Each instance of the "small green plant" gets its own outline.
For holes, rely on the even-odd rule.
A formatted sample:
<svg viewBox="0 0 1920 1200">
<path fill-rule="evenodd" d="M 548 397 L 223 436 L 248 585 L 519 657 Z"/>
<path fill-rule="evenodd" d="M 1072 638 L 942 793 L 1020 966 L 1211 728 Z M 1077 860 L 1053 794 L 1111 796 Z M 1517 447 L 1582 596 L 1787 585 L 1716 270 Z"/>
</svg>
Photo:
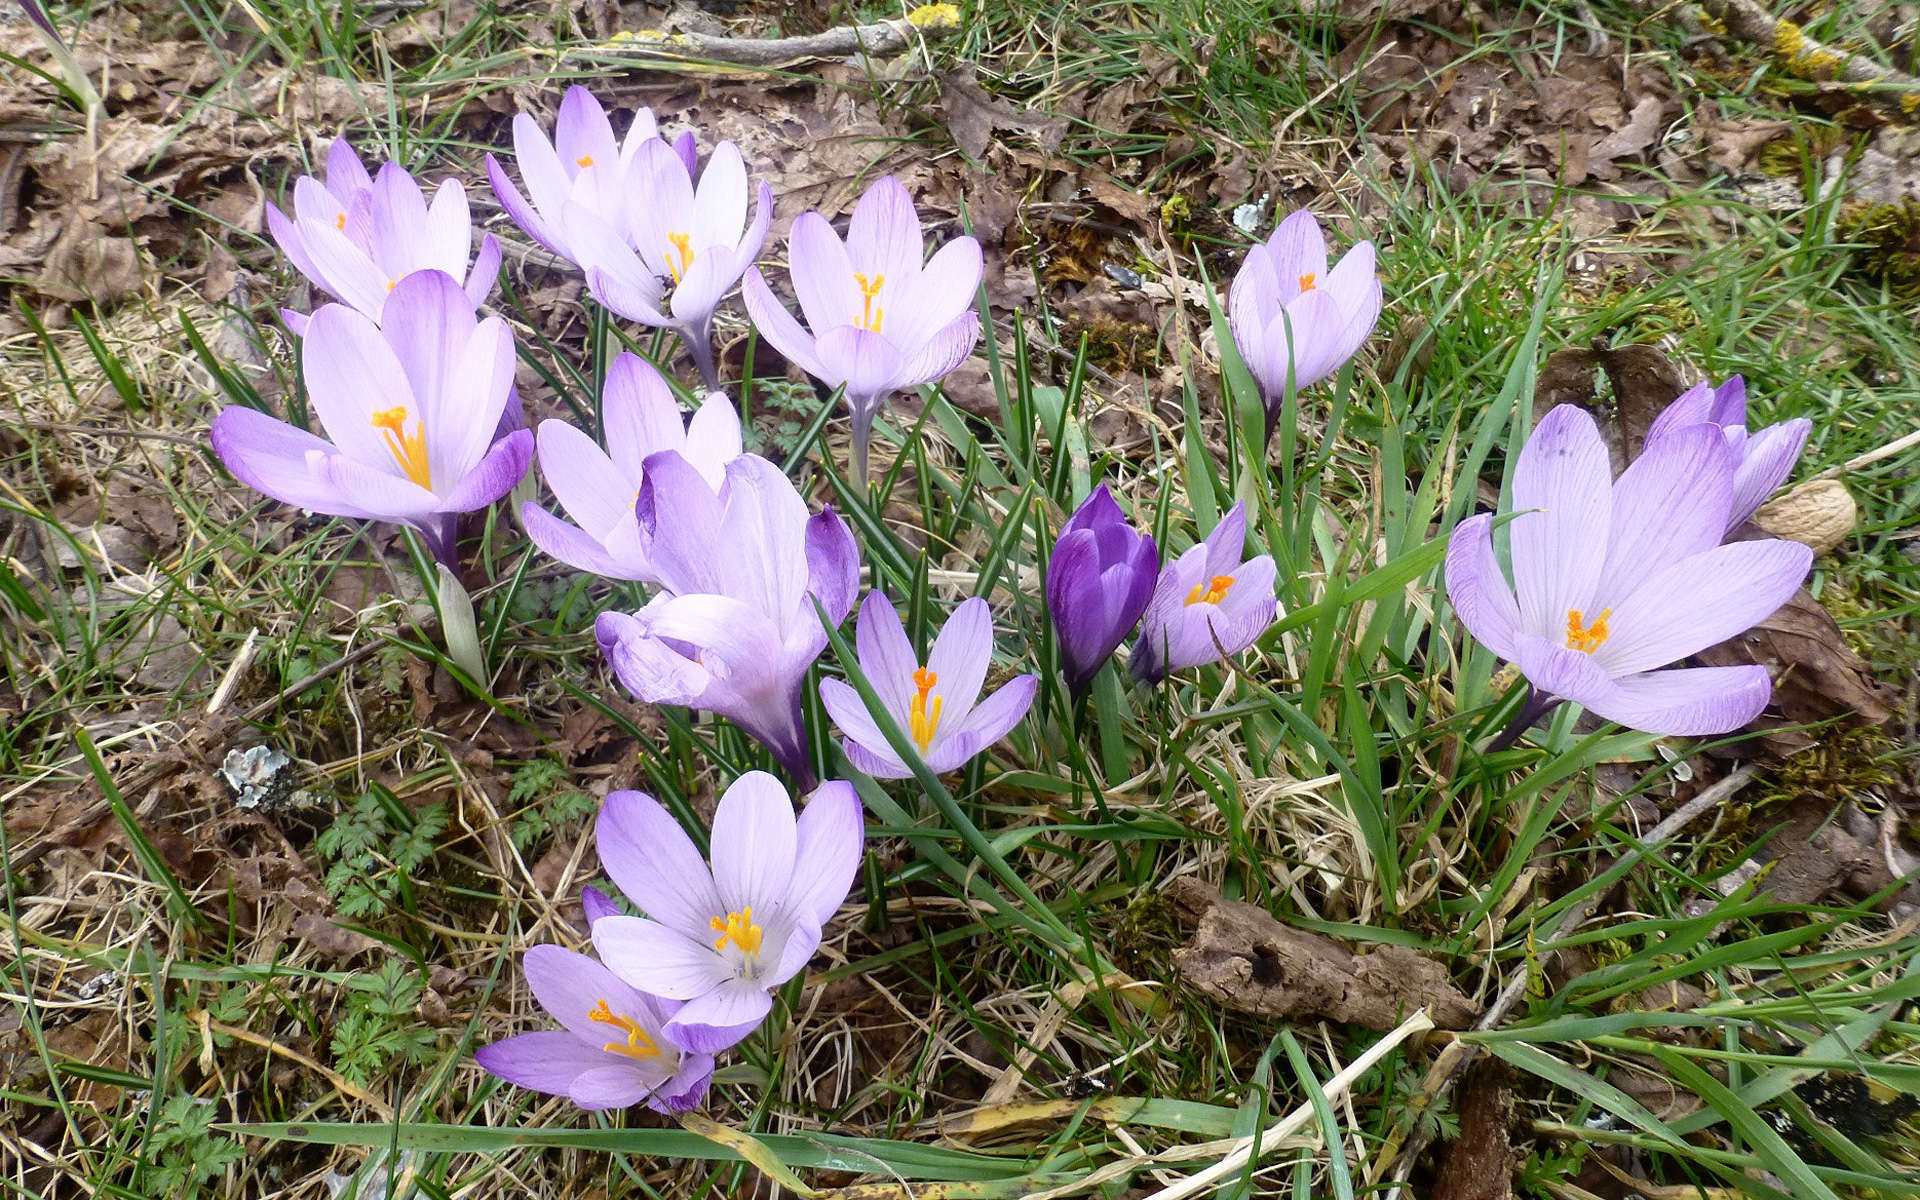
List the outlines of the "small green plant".
<svg viewBox="0 0 1920 1200">
<path fill-rule="evenodd" d="M 432 857 L 438 835 L 447 827 L 447 812 L 444 804 L 431 804 L 415 812 L 407 809 L 390 790 L 376 785 L 352 802 L 316 840 L 318 852 L 333 863 L 325 875 L 325 885 L 341 916 L 358 919 L 374 918 L 389 911 L 396 901 L 410 912 L 414 906 L 410 877 Z"/>
<path fill-rule="evenodd" d="M 420 974 L 406 961 L 389 960 L 374 971 L 356 976 L 345 998 L 345 1014 L 335 1028 L 331 1044 L 335 1068 L 350 1081 L 364 1085 L 381 1078 L 397 1066 L 418 1066 L 432 1059 L 438 1034 L 430 1027 L 423 1027 L 414 1013 L 426 990 Z"/>
<path fill-rule="evenodd" d="M 557 760 L 543 758 L 529 761 L 514 774 L 509 796 L 510 807 L 517 813 L 510 828 L 510 837 L 516 848 L 524 852 L 557 829 L 571 822 L 591 815 L 595 810 L 594 801 L 586 794 L 564 786 L 569 778 L 567 768 Z"/>
<path fill-rule="evenodd" d="M 247 1156 L 239 1141 L 213 1131 L 212 1127 L 219 1118 L 218 1105 L 182 1091 L 168 1098 L 154 1122 L 147 1146 L 152 1156 L 145 1175 L 146 1195 L 190 1197 L 199 1195 L 210 1181 Z"/>
</svg>

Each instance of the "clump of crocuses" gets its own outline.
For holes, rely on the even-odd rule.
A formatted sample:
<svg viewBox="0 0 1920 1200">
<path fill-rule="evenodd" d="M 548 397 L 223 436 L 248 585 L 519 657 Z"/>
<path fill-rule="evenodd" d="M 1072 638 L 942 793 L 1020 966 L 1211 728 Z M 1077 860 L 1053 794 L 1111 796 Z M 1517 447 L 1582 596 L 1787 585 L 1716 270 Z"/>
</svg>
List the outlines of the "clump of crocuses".
<svg viewBox="0 0 1920 1200">
<path fill-rule="evenodd" d="M 412 526 L 439 561 L 454 566 L 457 519 L 506 495 L 526 472 L 534 448 L 531 431 L 498 432 L 512 398 L 514 356 L 510 332 L 498 317 L 478 319 L 462 286 L 443 271 L 419 271 L 400 280 L 386 301 L 380 324 L 346 305 L 325 305 L 307 323 L 303 352 L 303 374 L 310 409 L 328 436 L 323 438 L 245 406 L 229 406 L 212 422 L 213 447 L 234 476 L 260 492 L 299 508 L 342 517 L 384 520 Z"/>
<path fill-rule="evenodd" d="M 1275 593 L 1276 564 L 1270 554 L 1243 560 L 1246 529 L 1244 507 L 1237 503 L 1202 542 L 1192 547 L 1160 571 L 1129 665 L 1134 678 L 1148 684 L 1160 682 L 1169 672 L 1220 661 L 1248 648 L 1272 625 L 1278 608 Z"/>
<path fill-rule="evenodd" d="M 1282 220 L 1268 240 L 1252 247 L 1229 293 L 1229 317 L 1236 348 L 1259 388 L 1266 417 L 1266 436 L 1271 439 L 1287 395 L 1329 377 L 1356 353 L 1371 332 L 1382 309 L 1383 289 L 1375 273 L 1375 249 L 1370 241 L 1357 242 L 1329 271 L 1326 242 L 1313 213 L 1301 209 Z"/>
<path fill-rule="evenodd" d="M 1154 537 L 1133 528 L 1104 484 L 1097 486 L 1063 526 L 1049 559 L 1045 583 L 1046 600 L 1059 648 L 1062 672 L 1070 692 L 1077 696 L 1083 693 L 1120 644 L 1134 631 L 1152 596 L 1160 561 Z"/>
<path fill-rule="evenodd" d="M 1492 513 L 1470 517 L 1455 530 L 1447 554 L 1447 594 L 1464 625 L 1496 654 L 1517 666 L 1534 693 L 1514 733 L 1559 701 L 1570 699 L 1602 718 L 1655 734 L 1708 735 L 1735 730 L 1760 714 L 1772 693 L 1767 670 L 1756 666 L 1660 669 L 1751 628 L 1791 597 L 1811 566 L 1810 548 L 1774 538 L 1721 544 L 1733 510 L 1739 456 L 1717 423 L 1693 423 L 1661 432 L 1617 480 L 1611 478 L 1607 448 L 1592 417 L 1578 407 L 1562 404 L 1543 418 L 1520 452 L 1513 474 L 1509 524 L 1511 585 L 1495 553 Z"/>
<path fill-rule="evenodd" d="M 843 388 L 851 419 L 855 478 L 865 482 L 871 423 L 888 397 L 897 391 L 942 379 L 969 356 L 980 334 L 973 307 L 983 267 L 980 244 L 970 236 L 954 237 L 923 262 L 924 238 L 919 217 L 904 186 L 890 175 L 875 181 L 857 201 L 844 243 L 821 213 L 808 212 L 795 219 L 789 235 L 790 275 L 808 328 L 803 328 L 776 299 L 757 268 L 749 272 L 742 289 L 747 310 L 764 338 L 792 362 L 830 388 Z"/>
<path fill-rule="evenodd" d="M 1023 719 L 1035 696 L 1038 675 L 1018 675 L 983 700 L 979 698 L 994 652 L 992 616 L 986 600 L 972 596 L 957 606 L 933 642 L 924 666 L 920 664 L 893 604 L 878 590 L 868 593 L 857 622 L 858 665 L 892 721 L 905 733 L 927 768 L 938 774 L 957 769 L 1008 734 Z M 891 745 L 856 691 L 841 680 L 825 679 L 819 685 L 822 704 L 847 736 L 845 751 L 853 766 L 877 778 L 907 778 L 914 770 Z"/>
</svg>

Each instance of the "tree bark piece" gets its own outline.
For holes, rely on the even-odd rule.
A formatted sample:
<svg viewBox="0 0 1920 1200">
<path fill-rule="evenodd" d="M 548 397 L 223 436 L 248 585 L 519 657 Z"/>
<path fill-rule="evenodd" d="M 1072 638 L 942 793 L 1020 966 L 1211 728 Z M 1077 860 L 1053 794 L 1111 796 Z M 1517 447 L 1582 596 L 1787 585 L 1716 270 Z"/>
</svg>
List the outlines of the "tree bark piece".
<svg viewBox="0 0 1920 1200">
<path fill-rule="evenodd" d="M 1724 25 L 1728 33 L 1755 45 L 1768 48 L 1791 74 L 1810 81 L 1851 85 L 1847 90 L 1862 93 L 1862 97 L 1911 121 L 1920 110 L 1920 78 L 1898 71 L 1844 49 L 1823 44 L 1811 38 L 1794 22 L 1775 18 L 1753 0 L 1697 0 L 1701 9 Z"/>
<path fill-rule="evenodd" d="M 1406 947 L 1380 944 L 1358 954 L 1334 939 L 1292 928 L 1255 905 L 1222 899 L 1216 892 L 1190 879 L 1171 884 L 1167 895 L 1186 918 L 1197 920 L 1192 941 L 1173 952 L 1174 965 L 1186 982 L 1230 1009 L 1266 1018 L 1303 1021 L 1326 1020 L 1382 1031 L 1392 1030 L 1409 1012 L 1427 1007 L 1437 1028 L 1465 1030 L 1479 1013 L 1471 1000 L 1454 987 L 1442 965 Z"/>
<path fill-rule="evenodd" d="M 842 59 L 855 56 L 887 58 L 907 51 L 917 35 L 936 35 L 958 28 L 958 16 L 933 11 L 947 6 L 925 4 L 908 16 L 867 24 L 836 27 L 817 34 L 782 38 L 730 38 L 690 32 L 624 32 L 611 41 L 589 48 L 594 57 L 614 59 L 629 69 L 667 68 L 689 64 L 714 63 L 763 68 L 785 67 L 812 60 Z"/>
</svg>

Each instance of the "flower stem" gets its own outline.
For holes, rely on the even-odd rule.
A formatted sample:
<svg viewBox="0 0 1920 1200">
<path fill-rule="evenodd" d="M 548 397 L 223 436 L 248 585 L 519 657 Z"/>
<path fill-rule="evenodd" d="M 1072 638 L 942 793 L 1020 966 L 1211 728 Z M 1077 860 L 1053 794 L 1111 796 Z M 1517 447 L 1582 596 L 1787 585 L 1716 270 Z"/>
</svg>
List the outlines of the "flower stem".
<svg viewBox="0 0 1920 1200">
<path fill-rule="evenodd" d="M 1483 753 L 1490 754 L 1505 750 L 1513 746 L 1524 733 L 1561 703 L 1562 698 L 1535 690 L 1531 684 L 1525 684 L 1527 695 L 1515 717 L 1504 730 L 1483 749 Z"/>
<path fill-rule="evenodd" d="M 683 327 L 679 330 L 681 337 L 701 376 L 706 389 L 710 391 L 723 390 L 712 345 L 711 319 L 701 323 L 698 328 Z"/>
</svg>

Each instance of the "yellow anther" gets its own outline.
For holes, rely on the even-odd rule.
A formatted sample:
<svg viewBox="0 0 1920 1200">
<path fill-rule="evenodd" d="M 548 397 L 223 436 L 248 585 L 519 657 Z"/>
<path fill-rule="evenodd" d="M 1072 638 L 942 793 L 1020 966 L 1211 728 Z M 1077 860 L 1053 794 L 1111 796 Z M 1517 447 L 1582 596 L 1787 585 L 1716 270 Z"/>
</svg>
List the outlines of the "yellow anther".
<svg viewBox="0 0 1920 1200">
<path fill-rule="evenodd" d="M 928 750 L 936 734 L 944 702 L 944 697 L 932 697 L 930 710 L 928 701 L 931 692 L 938 682 L 938 675 L 934 672 L 923 667 L 915 669 L 914 678 L 917 694 L 911 703 L 909 715 L 910 734 L 922 754 Z"/>
<path fill-rule="evenodd" d="M 405 431 L 408 410 L 403 405 L 373 412 L 369 424 L 383 431 L 385 444 L 408 478 L 423 488 L 431 489 L 429 464 L 423 424 L 416 421 L 412 434 Z"/>
<path fill-rule="evenodd" d="M 676 266 L 671 253 L 667 259 L 668 269 L 672 280 L 676 285 L 681 282 L 689 270 L 694 259 L 695 255 L 691 245 L 691 234 L 669 232 L 667 237 L 679 254 L 681 259 Z"/>
<path fill-rule="evenodd" d="M 1299 289 L 1303 292 L 1314 290 L 1317 273 L 1310 272 L 1298 276 Z"/>
<path fill-rule="evenodd" d="M 1566 644 L 1568 648 L 1591 655 L 1611 637 L 1607 622 L 1612 609 L 1604 609 L 1590 625 L 1584 624 L 1584 613 L 1580 610 L 1569 610 L 1567 616 Z"/>
<path fill-rule="evenodd" d="M 728 913 L 725 918 L 715 917 L 710 919 L 710 928 L 720 934 L 715 943 L 715 950 L 723 950 L 730 941 L 746 954 L 756 954 L 760 950 L 763 934 L 761 927 L 754 923 L 751 906 L 747 906 L 736 912 Z"/>
<path fill-rule="evenodd" d="M 594 158 L 590 155 L 584 155 L 576 159 L 577 166 L 584 168 L 588 168 L 594 166 Z"/>
<path fill-rule="evenodd" d="M 864 302 L 863 313 L 859 326 L 877 334 L 882 331 L 883 309 L 874 303 L 885 283 L 885 275 L 876 275 L 871 278 L 864 274 L 856 273 L 854 277 L 862 293 Z"/>
<path fill-rule="evenodd" d="M 657 1057 L 661 1052 L 655 1040 L 632 1018 L 612 1012 L 607 1000 L 601 998 L 596 1007 L 588 1014 L 591 1021 L 615 1026 L 627 1034 L 625 1042 L 609 1042 L 602 1047 L 606 1051 L 641 1060 Z"/>
<path fill-rule="evenodd" d="M 347 214 L 343 211 L 336 215 L 336 220 L 335 222 L 337 230 L 344 231 L 347 223 Z"/>
<path fill-rule="evenodd" d="M 390 293 L 397 287 L 397 281 L 393 280 L 389 280 L 386 284 L 386 291 Z"/>
<path fill-rule="evenodd" d="M 1224 599 L 1234 582 L 1232 576 L 1214 576 L 1209 579 L 1205 588 L 1197 584 L 1191 589 L 1183 604 L 1189 606 L 1198 603 L 1218 604 Z"/>
</svg>

